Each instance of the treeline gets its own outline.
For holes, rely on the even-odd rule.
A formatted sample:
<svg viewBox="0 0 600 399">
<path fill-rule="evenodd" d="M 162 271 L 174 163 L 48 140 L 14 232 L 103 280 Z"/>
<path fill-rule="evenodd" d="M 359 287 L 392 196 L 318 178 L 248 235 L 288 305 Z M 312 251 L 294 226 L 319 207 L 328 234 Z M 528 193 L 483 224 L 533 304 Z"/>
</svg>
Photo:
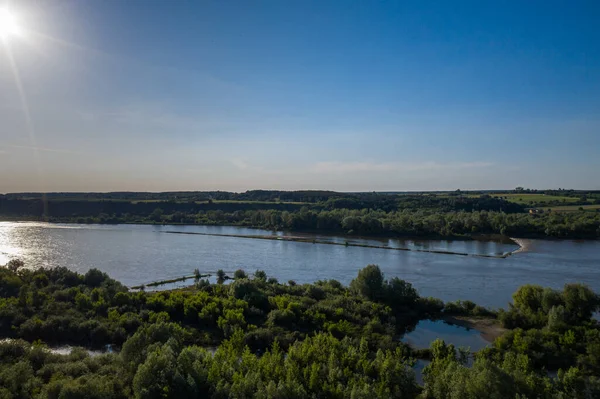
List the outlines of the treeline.
<svg viewBox="0 0 600 399">
<path fill-rule="evenodd" d="M 449 238 L 491 234 L 527 238 L 596 238 L 600 237 L 600 213 L 582 212 L 558 213 L 549 213 L 533 215 L 521 213 L 511 214 L 489 211 L 459 212 L 444 212 L 421 210 L 408 210 L 392 212 L 342 209 L 330 210 L 313 210 L 305 207 L 295 212 L 271 210 L 225 212 L 220 210 L 188 214 L 181 212 L 169 214 L 157 207 L 148 217 L 121 216 L 102 214 L 97 217 L 79 218 L 50 218 L 49 221 L 87 223 L 143 223 L 225 225 L 253 227 L 275 230 L 320 232 L 352 235 L 398 237 Z"/>
<path fill-rule="evenodd" d="M 178 212 L 186 214 L 193 214 L 210 211 L 219 211 L 231 213 L 236 211 L 257 210 L 280 210 L 295 211 L 301 209 L 302 204 L 280 203 L 254 203 L 250 202 L 232 203 L 203 202 L 205 203 L 167 201 L 163 202 L 107 201 L 25 200 L 14 200 L 0 199 L 0 215 L 17 217 L 60 218 L 66 219 L 111 217 L 119 219 L 138 218 L 147 218 L 157 209 L 166 214 L 172 214 Z"/>
<path fill-rule="evenodd" d="M 420 195 L 384 195 L 373 193 L 374 194 L 367 193 L 353 196 L 335 197 L 321 203 L 324 209 L 328 210 L 339 209 L 347 209 L 356 210 L 360 209 L 377 210 L 388 212 L 403 210 L 434 210 L 439 212 L 462 211 L 496 211 L 508 213 L 514 213 L 523 212 L 525 209 L 522 205 L 486 195 L 477 197 L 455 196 Z"/>
<path fill-rule="evenodd" d="M 240 201 L 305 202 L 313 203 L 325 201 L 332 197 L 338 197 L 352 194 L 339 193 L 331 191 L 320 191 L 316 190 L 294 191 L 260 190 L 251 190 L 241 193 L 221 191 L 195 191 L 161 192 L 157 193 L 149 192 L 119 192 L 97 193 L 93 192 L 87 193 L 67 192 L 45 193 L 11 193 L 4 195 L 4 198 L 10 199 L 86 200 L 112 200 L 135 201 L 206 201 L 210 200 L 227 201 Z"/>
<path fill-rule="evenodd" d="M 377 235 L 393 237 L 450 237 L 492 234 L 516 237 L 592 238 L 600 238 L 600 213 L 581 212 L 567 213 L 550 213 L 534 215 L 520 213 L 510 214 L 502 212 L 479 211 L 467 212 L 442 212 L 422 210 L 409 210 L 393 212 L 342 209 L 329 211 L 318 211 L 303 209 L 297 212 L 264 211 L 227 213 L 216 211 L 189 216 L 178 214 L 162 217 L 164 223 L 192 223 L 212 225 L 224 224 L 256 227 L 279 230 L 299 230 L 361 235 Z"/>
<path fill-rule="evenodd" d="M 334 199 L 312 206 L 284 203 L 265 204 L 261 203 L 213 203 L 191 204 L 171 202 L 159 203 L 137 203 L 112 201 L 100 202 L 56 201 L 45 205 L 35 200 L 0 200 L 0 216 L 9 217 L 19 220 L 30 219 L 57 222 L 96 223 L 141 223 L 227 225 L 254 227 L 276 230 L 324 232 L 328 233 L 400 237 L 435 237 L 444 238 L 488 234 L 519 237 L 600 238 L 600 212 L 549 212 L 541 214 L 513 213 L 484 209 L 497 207 L 507 202 L 491 198 L 469 199 L 451 198 L 418 200 L 407 198 L 403 203 L 406 207 L 391 211 L 366 207 L 364 202 L 347 199 Z M 385 201 L 379 207 L 386 208 Z M 461 208 L 471 207 L 470 211 Z"/>
<path fill-rule="evenodd" d="M 383 211 L 387 212 L 410 209 L 427 209 L 445 212 L 452 211 L 499 211 L 507 213 L 513 213 L 525 211 L 521 205 L 488 196 L 474 198 L 468 197 L 447 197 L 407 195 L 398 196 L 371 194 L 346 194 L 333 196 L 328 198 L 311 197 L 320 201 L 312 202 L 266 202 L 247 200 L 242 200 L 235 202 L 221 202 L 210 199 L 205 201 L 183 201 L 179 200 L 153 201 L 143 201 L 110 199 L 94 200 L 55 198 L 12 198 L 11 195 L 0 196 L 0 215 L 51 217 L 95 217 L 101 214 L 114 215 L 121 218 L 125 215 L 146 217 L 158 208 L 167 213 L 181 212 L 187 214 L 192 214 L 205 211 L 218 211 L 229 212 L 253 210 L 279 210 L 296 211 L 304 207 L 308 209 L 319 210 L 349 209 L 354 210 L 362 209 Z"/>
<path fill-rule="evenodd" d="M 492 348 L 478 352 L 471 367 L 469 353 L 437 340 L 428 351 L 415 351 L 398 340 L 402 333 L 413 328 L 418 320 L 453 314 L 496 316 L 468 301 L 446 304 L 437 299 L 420 297 L 410 284 L 398 278 L 386 279 L 377 266 L 368 266 L 346 287 L 334 280 L 299 285 L 291 281 L 283 284 L 259 271 L 252 280 L 240 269 L 231 284 L 212 284 L 199 279 L 193 288 L 162 292 L 132 292 L 96 269 L 80 275 L 63 268 L 31 270 L 14 260 L 0 271 L 0 337 L 13 339 L 0 341 L 0 398 L 169 398 L 192 397 L 227 398 L 536 398 L 588 398 L 599 396 L 600 329 L 589 313 L 598 309 L 598 296 L 582 285 L 569 285 L 561 292 L 525 286 L 515 293 L 513 307 L 499 315 L 509 328 L 519 326 L 496 341 Z M 98 347 L 109 343 L 121 349 L 115 353 L 91 356 L 81 349 L 66 356 L 47 351 L 45 344 L 65 344 Z M 432 363 L 424 369 L 424 386 L 418 385 L 411 367 L 418 356 L 427 356 Z M 548 378 L 547 371 L 559 365 L 548 360 L 562 358 L 557 378 Z M 538 327 L 551 330 L 560 337 L 555 341 L 548 335 L 536 333 Z M 560 357 L 567 352 L 576 356 Z"/>
<path fill-rule="evenodd" d="M 210 191 L 141 192 L 57 192 L 43 193 L 35 192 L 9 193 L 2 196 L 8 199 L 40 199 L 45 198 L 49 199 L 88 200 L 111 200 L 162 201 L 179 200 L 184 201 L 191 200 L 196 201 L 217 200 L 240 201 L 277 201 L 308 202 L 313 203 L 325 201 L 331 198 L 349 197 L 360 198 L 379 196 L 395 197 L 400 196 L 486 196 L 490 195 L 499 196 L 503 194 L 540 194 L 578 198 L 584 197 L 600 199 L 600 190 L 547 189 L 542 190 L 518 187 L 513 190 L 470 190 L 410 192 L 364 192 L 348 193 L 325 190 L 301 190 L 293 191 L 271 190 L 249 190 L 244 192 Z"/>
</svg>

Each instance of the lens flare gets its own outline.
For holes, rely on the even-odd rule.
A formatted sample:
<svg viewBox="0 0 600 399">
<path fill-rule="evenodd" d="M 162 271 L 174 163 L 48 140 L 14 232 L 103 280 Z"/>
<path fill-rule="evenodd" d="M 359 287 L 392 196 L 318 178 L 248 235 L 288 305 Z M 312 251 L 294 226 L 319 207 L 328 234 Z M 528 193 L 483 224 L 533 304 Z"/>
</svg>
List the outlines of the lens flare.
<svg viewBox="0 0 600 399">
<path fill-rule="evenodd" d="M 4 9 L 0 8 L 0 38 L 7 38 L 11 36 L 17 36 L 21 34 L 21 29 L 18 23 L 17 19 L 8 9 Z"/>
</svg>

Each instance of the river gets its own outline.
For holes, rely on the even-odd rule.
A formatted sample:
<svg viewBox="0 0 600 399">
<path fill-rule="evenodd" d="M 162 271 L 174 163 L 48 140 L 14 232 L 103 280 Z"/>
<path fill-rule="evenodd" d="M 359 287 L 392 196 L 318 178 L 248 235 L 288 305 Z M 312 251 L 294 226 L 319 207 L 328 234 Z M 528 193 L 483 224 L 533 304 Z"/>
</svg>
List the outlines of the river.
<svg viewBox="0 0 600 399">
<path fill-rule="evenodd" d="M 323 279 L 335 279 L 345 284 L 355 277 L 358 270 L 369 264 L 378 264 L 388 277 L 399 277 L 412 283 L 422 296 L 432 296 L 445 300 L 469 299 L 483 306 L 495 308 L 506 307 L 512 294 L 520 285 L 531 283 L 560 288 L 567 282 L 582 282 L 600 293 L 600 241 L 572 241 L 528 240 L 528 249 L 503 259 L 369 248 L 285 241 L 166 233 L 177 232 L 241 235 L 284 235 L 285 233 L 245 228 L 212 226 L 99 225 L 57 224 L 26 222 L 0 222 L 0 265 L 19 257 L 30 267 L 43 267 L 65 266 L 72 270 L 83 273 L 91 268 L 98 268 L 128 286 L 191 274 L 195 268 L 205 271 L 243 269 L 250 272 L 260 269 L 283 282 L 294 279 L 298 284 Z M 431 240 L 381 240 L 311 235 L 303 235 L 314 239 L 416 249 L 438 250 L 473 254 L 496 255 L 516 250 L 515 245 L 496 242 Z"/>
</svg>

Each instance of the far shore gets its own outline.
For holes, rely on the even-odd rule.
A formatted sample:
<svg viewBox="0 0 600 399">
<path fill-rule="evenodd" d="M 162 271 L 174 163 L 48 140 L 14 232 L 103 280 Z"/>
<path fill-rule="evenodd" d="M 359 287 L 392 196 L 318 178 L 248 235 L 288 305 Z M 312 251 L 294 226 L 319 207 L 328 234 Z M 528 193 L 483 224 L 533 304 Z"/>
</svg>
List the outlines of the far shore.
<svg viewBox="0 0 600 399">
<path fill-rule="evenodd" d="M 270 229 L 258 226 L 253 226 L 238 224 L 209 224 L 166 222 L 134 221 L 81 223 L 70 219 L 60 220 L 47 220 L 37 217 L 16 217 L 0 215 L 0 222 L 24 223 L 29 222 L 56 224 L 101 225 L 141 225 L 164 226 L 197 226 L 220 227 L 234 227 L 269 231 L 294 233 L 299 235 L 306 234 L 359 239 L 388 240 L 404 240 L 421 241 L 434 240 L 457 241 L 487 241 L 505 243 L 511 243 L 521 247 L 509 253 L 526 252 L 530 245 L 530 240 L 534 239 L 555 241 L 572 240 L 588 240 L 595 241 L 599 239 L 595 237 L 554 237 L 542 235 L 536 235 L 520 238 L 516 238 L 494 233 L 488 233 L 456 235 L 439 235 L 435 234 L 425 235 L 393 235 L 385 233 L 381 234 L 349 234 L 345 231 L 341 231 L 302 229 L 296 230 Z"/>
</svg>

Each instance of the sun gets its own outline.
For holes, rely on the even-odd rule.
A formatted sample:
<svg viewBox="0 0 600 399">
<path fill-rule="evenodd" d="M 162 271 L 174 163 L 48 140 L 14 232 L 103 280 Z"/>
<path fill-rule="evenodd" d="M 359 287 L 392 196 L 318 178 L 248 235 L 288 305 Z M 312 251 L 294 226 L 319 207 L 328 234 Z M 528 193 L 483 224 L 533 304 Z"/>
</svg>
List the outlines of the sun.
<svg viewBox="0 0 600 399">
<path fill-rule="evenodd" d="M 0 8 L 0 38 L 4 39 L 13 36 L 17 36 L 21 34 L 21 29 L 18 23 L 17 19 L 8 9 L 4 8 Z"/>
</svg>

